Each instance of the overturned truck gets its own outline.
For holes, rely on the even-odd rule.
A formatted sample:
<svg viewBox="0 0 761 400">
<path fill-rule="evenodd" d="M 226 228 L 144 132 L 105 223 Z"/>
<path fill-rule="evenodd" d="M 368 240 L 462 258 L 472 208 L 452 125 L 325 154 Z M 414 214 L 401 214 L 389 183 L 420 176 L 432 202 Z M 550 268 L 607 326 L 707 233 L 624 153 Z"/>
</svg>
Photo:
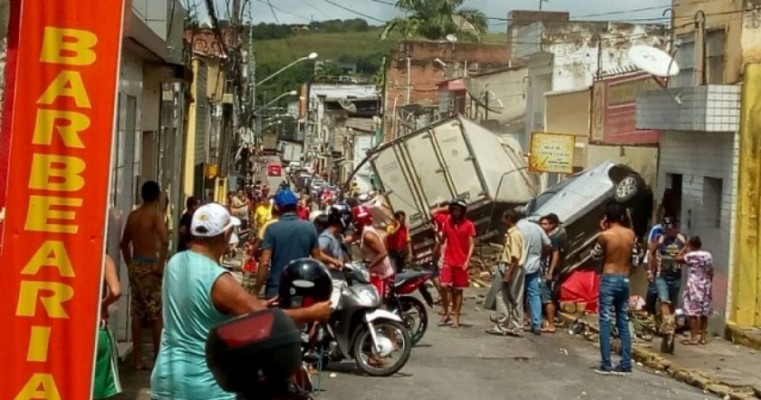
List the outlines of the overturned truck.
<svg viewBox="0 0 761 400">
<path fill-rule="evenodd" d="M 525 204 L 535 196 L 538 185 L 535 178 L 528 171 L 527 164 L 516 145 L 511 145 L 499 136 L 476 123 L 461 116 L 457 116 L 442 120 L 370 151 L 367 158 L 374 172 L 377 185 L 386 198 L 389 206 L 394 211 L 403 211 L 407 214 L 416 263 L 430 260 L 434 239 L 430 211 L 442 202 L 457 198 L 464 199 L 468 204 L 468 216 L 476 225 L 479 241 L 495 237 L 502 229 L 498 221 L 502 210 L 507 208 Z"/>
</svg>

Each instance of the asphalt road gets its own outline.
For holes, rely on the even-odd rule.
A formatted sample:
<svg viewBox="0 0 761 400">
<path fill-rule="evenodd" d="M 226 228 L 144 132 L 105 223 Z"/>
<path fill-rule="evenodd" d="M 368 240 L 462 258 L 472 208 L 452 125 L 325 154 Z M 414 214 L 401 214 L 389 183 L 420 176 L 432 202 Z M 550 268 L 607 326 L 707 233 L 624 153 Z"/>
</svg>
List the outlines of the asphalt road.
<svg viewBox="0 0 761 400">
<path fill-rule="evenodd" d="M 602 376 L 593 373 L 599 359 L 598 349 L 592 343 L 564 332 L 519 338 L 496 337 L 483 333 L 488 326 L 488 313 L 475 311 L 471 299 L 462 323 L 474 325 L 457 329 L 435 326 L 436 319 L 419 345 L 414 348 L 409 362 L 397 375 L 386 378 L 371 378 L 357 374 L 353 364 L 344 363 L 330 365 L 322 375 L 320 400 L 354 399 L 371 400 L 406 399 L 426 400 L 505 399 L 623 399 L 629 400 L 684 399 L 706 399 L 715 397 L 664 376 L 657 375 L 642 367 L 637 367 L 630 377 Z M 335 377 L 330 378 L 330 371 L 336 371 Z"/>
<path fill-rule="evenodd" d="M 595 399 L 606 400 L 661 400 L 666 399 L 697 400 L 717 398 L 665 376 L 655 374 L 647 368 L 636 366 L 633 375 L 626 377 L 596 375 L 593 370 L 599 363 L 599 350 L 590 341 L 561 332 L 539 336 L 528 335 L 524 338 L 496 337 L 483 333 L 488 326 L 488 312 L 476 310 L 473 298 L 466 300 L 462 322 L 467 325 L 459 329 L 435 326 L 439 316 L 432 310 L 432 322 L 426 335 L 413 352 L 407 365 L 395 376 L 384 378 L 371 378 L 360 374 L 353 363 L 332 364 L 322 373 L 319 385 L 321 390 L 316 400 L 387 400 L 391 399 L 430 400 L 463 400 L 478 399 L 491 400 L 514 399 L 547 400 Z M 121 374 L 126 391 L 115 398 L 119 400 L 150 400 L 149 372 L 129 372 L 128 368 Z"/>
</svg>

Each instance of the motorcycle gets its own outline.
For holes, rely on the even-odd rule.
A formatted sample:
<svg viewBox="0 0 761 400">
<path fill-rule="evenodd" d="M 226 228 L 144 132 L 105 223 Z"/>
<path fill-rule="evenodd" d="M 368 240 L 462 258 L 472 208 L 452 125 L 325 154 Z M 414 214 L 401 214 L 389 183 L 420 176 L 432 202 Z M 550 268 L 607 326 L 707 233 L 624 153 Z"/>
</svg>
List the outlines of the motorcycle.
<svg viewBox="0 0 761 400">
<path fill-rule="evenodd" d="M 333 272 L 334 284 L 333 295 L 331 300 L 333 311 L 327 323 L 319 324 L 310 332 L 306 348 L 310 351 L 304 359 L 311 363 L 322 364 L 323 357 L 333 361 L 354 360 L 359 369 L 370 376 L 391 376 L 405 366 L 411 354 L 412 340 L 402 320 L 397 314 L 381 309 L 381 299 L 373 286 L 362 282 L 368 281 L 367 272 L 352 265 L 347 265 L 341 273 Z M 387 359 L 398 352 L 399 356 L 393 358 L 389 364 Z"/>
<path fill-rule="evenodd" d="M 395 281 L 387 297 L 384 301 L 388 310 L 398 315 L 403 321 L 410 333 L 413 344 L 417 344 L 423 337 L 427 331 L 428 323 L 428 314 L 426 306 L 433 307 L 433 298 L 429 291 L 427 284 L 433 276 L 432 271 L 409 271 L 400 273 L 395 276 Z M 421 296 L 424 300 L 425 304 L 420 300 L 412 295 L 416 290 L 420 292 Z M 357 268 L 366 269 L 363 263 L 352 263 Z M 369 283 L 369 280 L 363 283 Z"/>
</svg>

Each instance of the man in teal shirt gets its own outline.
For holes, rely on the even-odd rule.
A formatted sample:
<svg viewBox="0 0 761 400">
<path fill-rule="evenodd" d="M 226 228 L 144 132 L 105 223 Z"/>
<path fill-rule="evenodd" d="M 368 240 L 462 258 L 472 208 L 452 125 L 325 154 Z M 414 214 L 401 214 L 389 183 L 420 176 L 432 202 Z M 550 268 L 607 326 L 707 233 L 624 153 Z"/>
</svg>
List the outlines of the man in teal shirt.
<svg viewBox="0 0 761 400">
<path fill-rule="evenodd" d="M 240 221 L 230 215 L 226 208 L 220 204 L 210 203 L 197 209 L 193 216 L 190 229 L 193 238 L 188 251 L 177 253 L 169 262 L 164 275 L 162 293 L 164 327 L 158 356 L 151 378 L 152 399 L 160 400 L 234 400 L 236 395 L 222 390 L 215 381 L 205 361 L 205 343 L 210 330 L 215 326 L 233 317 L 265 308 L 267 304 L 248 294 L 228 271 L 219 265 L 218 261 L 227 250 L 235 227 L 240 225 Z M 323 302 L 308 308 L 284 311 L 298 323 L 326 320 L 330 311 L 329 302 Z"/>
</svg>

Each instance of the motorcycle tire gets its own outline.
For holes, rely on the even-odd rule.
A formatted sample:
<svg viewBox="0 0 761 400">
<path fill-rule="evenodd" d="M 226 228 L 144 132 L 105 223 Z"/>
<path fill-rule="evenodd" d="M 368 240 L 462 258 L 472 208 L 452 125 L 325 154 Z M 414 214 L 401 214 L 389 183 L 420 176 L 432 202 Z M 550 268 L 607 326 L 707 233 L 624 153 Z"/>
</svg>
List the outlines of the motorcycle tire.
<svg viewBox="0 0 761 400">
<path fill-rule="evenodd" d="M 390 320 L 378 320 L 373 323 L 376 330 L 395 329 L 403 335 L 402 342 L 401 355 L 397 361 L 390 366 L 383 368 L 377 368 L 368 364 L 367 360 L 363 360 L 363 355 L 362 346 L 368 339 L 371 340 L 369 330 L 366 326 L 362 328 L 353 344 L 353 357 L 358 368 L 367 375 L 377 377 L 385 377 L 393 375 L 404 367 L 409 359 L 413 344 L 409 332 L 404 324 Z"/>
<path fill-rule="evenodd" d="M 428 325 L 428 318 L 427 309 L 423 303 L 415 297 L 405 296 L 399 299 L 401 306 L 401 312 L 400 316 L 409 330 L 410 336 L 414 345 L 420 341 L 426 333 Z M 411 315 L 414 311 L 417 313 L 419 320 L 419 324 L 410 323 L 410 318 L 415 318 Z"/>
</svg>

